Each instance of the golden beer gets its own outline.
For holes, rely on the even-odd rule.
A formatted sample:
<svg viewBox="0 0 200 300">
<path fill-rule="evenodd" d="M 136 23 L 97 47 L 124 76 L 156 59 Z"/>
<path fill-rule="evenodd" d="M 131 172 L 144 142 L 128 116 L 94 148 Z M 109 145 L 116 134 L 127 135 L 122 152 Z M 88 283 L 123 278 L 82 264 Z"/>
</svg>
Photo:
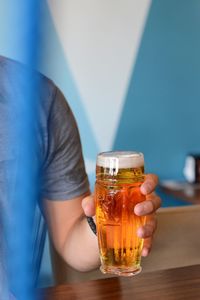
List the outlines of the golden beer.
<svg viewBox="0 0 200 300">
<path fill-rule="evenodd" d="M 137 229 L 145 223 L 145 217 L 139 217 L 134 214 L 134 208 L 137 203 L 145 200 L 145 196 L 141 194 L 140 187 L 144 179 L 144 158 L 142 153 L 134 152 L 121 152 L 108 152 L 100 153 L 97 157 L 96 174 L 95 195 L 97 231 L 101 263 L 101 272 L 127 276 L 131 276 L 140 272 L 141 253 L 143 245 L 143 240 L 137 236 Z"/>
</svg>

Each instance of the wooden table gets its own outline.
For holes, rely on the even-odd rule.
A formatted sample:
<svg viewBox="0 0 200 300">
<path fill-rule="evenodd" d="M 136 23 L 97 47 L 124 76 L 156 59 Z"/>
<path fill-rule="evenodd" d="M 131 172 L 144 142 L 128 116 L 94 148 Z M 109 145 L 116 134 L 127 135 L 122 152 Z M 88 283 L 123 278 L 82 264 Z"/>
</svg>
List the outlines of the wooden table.
<svg viewBox="0 0 200 300">
<path fill-rule="evenodd" d="M 69 284 L 48 288 L 42 291 L 40 299 L 44 300 L 132 300 L 188 300 L 196 300 L 200 299 L 200 265 L 193 266 L 185 267 L 161 271 L 157 271 L 146 273 L 142 273 L 134 277 L 128 278 L 111 278 L 78 283 Z"/>
</svg>

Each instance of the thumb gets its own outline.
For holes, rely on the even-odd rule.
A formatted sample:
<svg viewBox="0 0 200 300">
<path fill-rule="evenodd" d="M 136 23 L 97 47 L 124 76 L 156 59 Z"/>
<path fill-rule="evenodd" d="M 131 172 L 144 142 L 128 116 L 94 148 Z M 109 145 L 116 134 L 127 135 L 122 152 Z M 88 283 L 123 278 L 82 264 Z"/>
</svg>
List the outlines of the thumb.
<svg viewBox="0 0 200 300">
<path fill-rule="evenodd" d="M 93 195 L 90 195 L 88 196 L 84 198 L 83 197 L 82 203 L 82 207 L 84 211 L 85 215 L 90 217 L 95 215 L 95 206 L 94 199 Z"/>
</svg>

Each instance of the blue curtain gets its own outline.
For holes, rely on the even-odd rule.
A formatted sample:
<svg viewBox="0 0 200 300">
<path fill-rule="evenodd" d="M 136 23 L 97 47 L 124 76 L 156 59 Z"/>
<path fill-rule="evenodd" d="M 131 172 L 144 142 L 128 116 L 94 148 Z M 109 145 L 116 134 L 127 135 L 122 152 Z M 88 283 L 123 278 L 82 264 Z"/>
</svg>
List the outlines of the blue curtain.
<svg viewBox="0 0 200 300">
<path fill-rule="evenodd" d="M 0 254 L 5 263 L 2 263 L 6 279 L 0 283 L 2 292 L 1 299 L 7 299 L 5 288 L 5 281 L 7 286 L 8 291 L 13 293 L 18 300 L 31 300 L 35 298 L 34 292 L 35 274 L 38 270 L 33 267 L 33 245 L 34 243 L 32 234 L 33 230 L 35 212 L 38 196 L 38 188 L 39 184 L 37 174 L 38 167 L 35 155 L 37 148 L 35 129 L 38 114 L 37 107 L 37 94 L 39 91 L 39 84 L 31 73 L 25 72 L 22 74 L 18 74 L 12 67 L 9 71 L 9 77 L 12 81 L 16 81 L 16 93 L 10 92 L 10 96 L 6 98 L 7 114 L 8 121 L 6 127 L 3 123 L 1 128 L 8 136 L 8 145 L 2 145 L 6 151 L 6 159 L 0 164 L 2 176 L 0 183 L 2 192 L 0 198 L 1 212 L 2 234 L 4 241 L 3 249 Z M 7 19 L 3 20 L 4 32 L 7 32 L 2 38 L 10 40 L 10 47 L 15 46 L 15 57 L 19 57 L 21 61 L 31 68 L 35 68 L 38 62 L 39 52 L 40 7 L 39 0 L 23 0 L 17 1 L 7 0 L 5 1 L 0 1 L 0 10 L 6 12 Z M 18 76 L 23 84 L 23 93 L 17 93 L 17 88 Z M 4 122 L 5 116 L 1 114 L 0 121 Z M 3 99 L 0 92 L 1 102 Z M 15 41 L 14 45 L 11 41 Z"/>
</svg>

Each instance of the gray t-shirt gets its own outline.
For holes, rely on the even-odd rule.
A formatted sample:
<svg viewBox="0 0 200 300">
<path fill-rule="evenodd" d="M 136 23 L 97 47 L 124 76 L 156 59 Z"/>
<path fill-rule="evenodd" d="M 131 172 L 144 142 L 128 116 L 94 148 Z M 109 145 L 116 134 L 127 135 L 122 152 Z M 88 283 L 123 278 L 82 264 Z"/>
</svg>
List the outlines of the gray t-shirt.
<svg viewBox="0 0 200 300">
<path fill-rule="evenodd" d="M 27 76 L 39 82 L 40 91 L 36 93 L 38 109 L 38 113 L 37 124 L 35 124 L 35 139 L 38 146 L 36 153 L 33 154 L 38 163 L 40 169 L 41 183 L 41 196 L 51 200 L 62 200 L 71 199 L 84 193 L 89 189 L 88 179 L 85 170 L 79 134 L 73 114 L 61 91 L 56 87 L 52 81 L 39 73 L 28 70 L 21 64 L 0 56 L 0 164 L 15 158 L 14 142 L 11 140 L 17 137 L 12 137 L 12 123 L 14 127 L 15 118 L 23 118 L 23 112 L 15 101 L 15 99 L 20 98 L 24 92 L 26 84 Z"/>
<path fill-rule="evenodd" d="M 36 81 L 38 90 L 36 92 L 32 91 L 35 96 L 31 99 L 36 105 L 37 116 L 31 120 L 31 125 L 34 129 L 31 133 L 37 147 L 34 147 L 30 156 L 36 169 L 39 179 L 39 198 L 45 198 L 51 200 L 67 200 L 81 195 L 89 190 L 89 185 L 83 159 L 79 134 L 75 119 L 69 106 L 60 90 L 55 86 L 53 82 L 44 76 L 34 71 L 29 70 L 21 64 L 6 58 L 0 56 L 0 234 L 0 299 L 8 299 L 4 258 L 5 250 L 5 234 L 6 230 L 3 219 L 8 219 L 13 217 L 12 212 L 14 206 L 19 205 L 15 196 L 16 180 L 17 174 L 20 170 L 20 160 L 18 156 L 19 152 L 20 139 L 25 140 L 23 133 L 25 125 L 16 127 L 16 124 L 26 116 L 25 103 L 30 100 L 28 96 L 28 84 Z"/>
</svg>

